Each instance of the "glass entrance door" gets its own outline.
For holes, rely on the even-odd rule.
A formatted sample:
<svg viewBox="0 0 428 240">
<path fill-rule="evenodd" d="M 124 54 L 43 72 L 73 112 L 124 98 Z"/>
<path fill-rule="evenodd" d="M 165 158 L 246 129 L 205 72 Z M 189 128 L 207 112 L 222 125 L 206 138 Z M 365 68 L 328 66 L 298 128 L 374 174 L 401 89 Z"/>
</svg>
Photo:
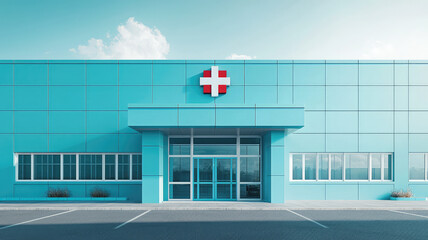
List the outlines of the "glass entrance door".
<svg viewBox="0 0 428 240">
<path fill-rule="evenodd" d="M 194 189 L 193 194 L 193 200 L 236 200 L 236 194 L 237 190 L 236 185 L 237 181 L 236 179 L 237 171 L 236 173 L 237 163 L 236 158 L 216 158 L 209 157 L 205 158 L 194 158 L 193 167 L 194 167 L 193 176 Z"/>
<path fill-rule="evenodd" d="M 187 200 L 252 201 L 258 201 L 262 200 L 262 177 L 261 138 L 257 136 L 234 136 L 230 135 L 220 136 L 191 136 L 169 136 L 168 155 L 168 200 Z"/>
</svg>

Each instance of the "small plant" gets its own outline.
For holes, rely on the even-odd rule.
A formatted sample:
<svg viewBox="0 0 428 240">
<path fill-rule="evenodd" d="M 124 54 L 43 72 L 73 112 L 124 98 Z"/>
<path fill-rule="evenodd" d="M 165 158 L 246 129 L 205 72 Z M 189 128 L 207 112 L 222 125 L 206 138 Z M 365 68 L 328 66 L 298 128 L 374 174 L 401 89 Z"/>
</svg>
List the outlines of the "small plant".
<svg viewBox="0 0 428 240">
<path fill-rule="evenodd" d="M 70 193 L 68 189 L 67 188 L 61 189 L 63 188 L 49 188 L 48 193 L 47 191 L 47 196 L 50 197 L 63 197 L 65 198 L 70 197 Z"/>
<path fill-rule="evenodd" d="M 401 190 L 399 191 L 394 191 L 391 193 L 391 197 L 398 198 L 409 198 L 413 196 L 413 194 L 411 190 L 409 189 L 406 191 Z"/>
<path fill-rule="evenodd" d="M 97 187 L 95 188 L 91 191 L 91 197 L 96 198 L 108 197 L 109 196 L 109 192 L 100 188 Z"/>
</svg>

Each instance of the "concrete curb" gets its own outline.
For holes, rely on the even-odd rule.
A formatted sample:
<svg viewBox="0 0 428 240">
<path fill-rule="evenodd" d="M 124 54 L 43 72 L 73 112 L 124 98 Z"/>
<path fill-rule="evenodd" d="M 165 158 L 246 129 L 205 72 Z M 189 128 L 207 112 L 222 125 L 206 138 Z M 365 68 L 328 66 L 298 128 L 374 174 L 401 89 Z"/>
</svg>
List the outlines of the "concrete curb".
<svg viewBox="0 0 428 240">
<path fill-rule="evenodd" d="M 396 210 L 424 210 L 428 211 L 428 207 L 333 207 L 335 208 L 327 207 L 291 207 L 287 208 L 281 207 L 64 207 L 45 207 L 39 206 L 37 207 L 0 207 L 0 211 L 19 211 L 17 210 L 28 211 L 42 210 L 59 211 L 77 210 L 86 211 L 94 210 L 99 211 L 144 211 L 148 210 L 169 211 L 187 211 L 191 210 L 208 211 L 228 211 L 232 210 L 245 211 L 285 211 L 289 210 L 298 211 L 312 210 L 323 211 L 343 210 L 352 211 L 375 211 L 379 210 L 383 211 Z"/>
</svg>

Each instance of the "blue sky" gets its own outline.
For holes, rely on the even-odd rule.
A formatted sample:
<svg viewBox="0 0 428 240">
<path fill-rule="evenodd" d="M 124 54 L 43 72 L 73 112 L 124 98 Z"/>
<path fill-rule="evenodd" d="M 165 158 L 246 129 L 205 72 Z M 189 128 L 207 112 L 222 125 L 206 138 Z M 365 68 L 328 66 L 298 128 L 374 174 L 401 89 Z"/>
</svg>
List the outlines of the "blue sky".
<svg viewBox="0 0 428 240">
<path fill-rule="evenodd" d="M 0 0 L 0 59 L 87 59 L 96 58 L 131 59 L 135 58 L 202 59 L 248 58 L 265 59 L 428 59 L 428 13 L 428 1 L 405 0 L 401 1 L 393 0 L 264 0 L 218 0 L 214 1 L 166 0 L 147 1 L 119 0 Z"/>
</svg>

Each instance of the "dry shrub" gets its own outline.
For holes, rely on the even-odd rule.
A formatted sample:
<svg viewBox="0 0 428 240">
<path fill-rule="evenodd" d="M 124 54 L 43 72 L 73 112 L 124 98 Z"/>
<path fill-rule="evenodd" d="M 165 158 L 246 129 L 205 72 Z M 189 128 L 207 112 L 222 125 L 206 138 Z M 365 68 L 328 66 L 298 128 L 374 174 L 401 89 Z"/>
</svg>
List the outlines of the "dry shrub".
<svg viewBox="0 0 428 240">
<path fill-rule="evenodd" d="M 95 188 L 91 191 L 91 197 L 96 198 L 107 197 L 109 196 L 109 192 L 100 188 L 97 187 Z"/>
<path fill-rule="evenodd" d="M 47 193 L 47 196 L 50 197 L 63 197 L 65 198 L 70 197 L 70 193 L 68 189 L 67 188 L 61 189 L 63 188 L 50 188 Z"/>
<path fill-rule="evenodd" d="M 406 191 L 401 190 L 399 191 L 394 191 L 391 193 L 391 197 L 400 198 L 400 197 L 403 198 L 409 198 L 413 196 L 413 194 L 411 190 L 409 189 Z"/>
</svg>

